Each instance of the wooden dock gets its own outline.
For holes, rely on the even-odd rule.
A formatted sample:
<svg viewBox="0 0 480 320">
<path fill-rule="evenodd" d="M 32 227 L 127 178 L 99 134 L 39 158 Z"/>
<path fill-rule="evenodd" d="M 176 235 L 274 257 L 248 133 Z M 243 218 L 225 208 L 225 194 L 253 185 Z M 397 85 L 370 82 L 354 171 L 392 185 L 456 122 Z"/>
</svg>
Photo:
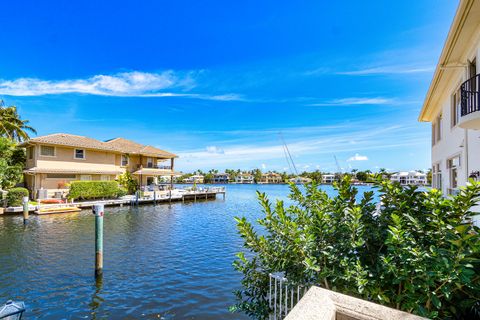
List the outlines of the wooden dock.
<svg viewBox="0 0 480 320">
<path fill-rule="evenodd" d="M 34 213 L 40 209 L 70 207 L 77 207 L 83 209 L 90 208 L 97 204 L 102 204 L 105 206 L 141 205 L 146 204 L 156 204 L 176 202 L 181 202 L 207 200 L 211 200 L 216 199 L 217 195 L 222 195 L 225 200 L 226 190 L 224 187 L 213 187 L 211 188 L 207 188 L 195 190 L 175 189 L 171 192 L 160 192 L 156 191 L 144 192 L 144 196 L 136 195 L 125 196 L 119 199 L 96 200 L 64 203 L 60 204 L 53 204 L 29 205 L 29 211 Z M 5 209 L 5 214 L 19 214 L 23 212 L 23 207 L 9 207 Z"/>
</svg>

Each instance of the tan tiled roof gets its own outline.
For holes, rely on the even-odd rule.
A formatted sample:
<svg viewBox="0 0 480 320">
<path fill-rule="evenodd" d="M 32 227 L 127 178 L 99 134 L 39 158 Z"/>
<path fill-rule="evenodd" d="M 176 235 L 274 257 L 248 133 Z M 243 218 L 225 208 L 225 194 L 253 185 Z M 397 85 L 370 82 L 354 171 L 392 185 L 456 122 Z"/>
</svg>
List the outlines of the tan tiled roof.
<svg viewBox="0 0 480 320">
<path fill-rule="evenodd" d="M 42 168 L 34 167 L 23 171 L 28 174 L 28 173 L 32 174 L 37 173 L 55 173 L 76 174 L 109 174 L 114 175 L 123 173 L 123 171 L 119 170 L 106 170 L 84 169 L 66 169 L 46 168 Z"/>
<path fill-rule="evenodd" d="M 139 154 L 158 157 L 162 157 L 169 158 L 176 157 L 176 155 L 160 149 L 156 148 L 152 146 L 144 145 L 137 143 L 133 141 L 122 138 L 114 138 L 116 139 L 109 140 L 103 143 L 111 147 L 120 150 L 123 152 L 131 154 Z"/>
<path fill-rule="evenodd" d="M 23 146 L 33 143 L 38 143 L 64 146 L 85 148 L 123 153 L 144 155 L 148 156 L 166 158 L 178 157 L 174 154 L 151 146 L 144 145 L 122 138 L 117 138 L 104 142 L 88 137 L 62 133 L 57 133 L 33 138 L 20 145 Z"/>
</svg>

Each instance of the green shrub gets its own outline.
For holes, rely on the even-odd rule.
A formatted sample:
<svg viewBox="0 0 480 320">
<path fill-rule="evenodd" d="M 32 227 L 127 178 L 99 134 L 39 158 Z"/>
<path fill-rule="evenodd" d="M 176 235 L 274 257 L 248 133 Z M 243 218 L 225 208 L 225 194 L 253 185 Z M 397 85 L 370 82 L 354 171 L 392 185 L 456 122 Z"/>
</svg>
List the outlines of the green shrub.
<svg viewBox="0 0 480 320">
<path fill-rule="evenodd" d="M 382 205 L 377 208 L 373 192 L 366 192 L 360 198 L 356 188 L 351 185 L 349 177 L 334 185 L 339 194 L 332 198 L 315 184 L 307 185 L 304 191 L 292 184 L 290 197 L 295 204 L 287 207 L 279 200 L 273 207 L 264 193 L 257 194 L 266 216 L 258 221 L 260 228 L 256 227 L 244 218 L 237 218 L 239 232 L 244 241 L 245 253 L 240 252 L 233 266 L 243 274 L 242 289 L 236 292 L 237 304 L 231 309 L 245 312 L 252 317 L 266 319 L 270 312 L 268 303 L 269 273 L 284 272 L 287 279 L 295 284 L 317 285 L 326 288 L 431 318 L 452 319 L 468 318 L 479 311 L 480 301 L 480 229 L 471 223 L 474 213 L 470 209 L 478 202 L 480 194 L 480 183 L 473 181 L 456 196 L 444 198 L 439 190 L 420 191 L 415 187 L 404 188 L 397 183 L 386 181 L 378 182 L 378 192 Z"/>
<path fill-rule="evenodd" d="M 26 188 L 20 187 L 16 187 L 18 188 L 13 188 L 9 190 L 8 189 L 8 193 L 6 197 L 7 201 L 7 206 L 14 206 L 12 207 L 18 206 L 22 206 L 23 197 L 27 197 L 29 196 L 29 192 Z"/>
<path fill-rule="evenodd" d="M 117 198 L 120 196 L 125 195 L 125 190 L 119 187 L 119 184 L 115 181 L 72 181 L 70 184 L 70 188 L 68 196 L 69 199 L 83 199 L 81 200 L 104 198 Z"/>
<path fill-rule="evenodd" d="M 118 182 L 128 193 L 129 194 L 134 194 L 138 189 L 138 183 L 136 179 L 134 179 L 130 172 L 126 171 L 126 172 L 118 177 Z"/>
</svg>

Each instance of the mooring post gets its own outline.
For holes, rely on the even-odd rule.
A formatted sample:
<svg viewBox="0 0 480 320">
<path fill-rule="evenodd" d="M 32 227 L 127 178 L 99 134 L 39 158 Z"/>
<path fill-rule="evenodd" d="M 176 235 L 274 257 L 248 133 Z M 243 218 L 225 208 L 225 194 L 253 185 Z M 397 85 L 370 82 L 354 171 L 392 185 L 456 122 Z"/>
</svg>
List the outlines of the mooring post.
<svg viewBox="0 0 480 320">
<path fill-rule="evenodd" d="M 29 197 L 23 197 L 22 201 L 23 207 L 23 220 L 24 224 L 26 224 L 28 223 L 29 215 Z"/>
<path fill-rule="evenodd" d="M 154 189 L 153 193 L 154 199 L 154 203 L 156 206 L 156 192 Z"/>
<path fill-rule="evenodd" d="M 93 206 L 93 214 L 95 214 L 95 277 L 102 276 L 103 270 L 103 226 L 104 208 L 104 204 L 97 204 Z"/>
<path fill-rule="evenodd" d="M 135 202 L 138 207 L 139 199 L 139 191 L 137 190 L 135 194 Z"/>
</svg>

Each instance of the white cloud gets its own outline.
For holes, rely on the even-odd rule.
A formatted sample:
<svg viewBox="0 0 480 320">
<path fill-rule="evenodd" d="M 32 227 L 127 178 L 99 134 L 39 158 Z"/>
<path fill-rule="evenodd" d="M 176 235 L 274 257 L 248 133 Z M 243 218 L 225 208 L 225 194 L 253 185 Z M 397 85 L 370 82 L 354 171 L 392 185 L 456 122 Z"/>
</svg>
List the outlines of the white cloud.
<svg viewBox="0 0 480 320">
<path fill-rule="evenodd" d="M 208 153 L 219 154 L 223 154 L 225 153 L 223 149 L 216 146 L 207 146 L 206 149 Z"/>
<path fill-rule="evenodd" d="M 351 162 L 352 161 L 367 161 L 368 159 L 368 157 L 367 156 L 361 155 L 357 153 L 354 156 L 350 157 L 347 161 Z"/>
<path fill-rule="evenodd" d="M 400 65 L 396 66 L 394 65 L 392 66 L 383 66 L 373 67 L 355 70 L 338 72 L 335 74 L 344 75 L 360 75 L 358 76 L 367 75 L 375 75 L 402 74 L 425 73 L 434 71 L 434 66 L 416 66 Z"/>
<path fill-rule="evenodd" d="M 348 98 L 336 99 L 324 102 L 318 103 L 308 104 L 311 106 L 338 106 L 359 105 L 380 105 L 393 104 L 395 100 L 393 99 L 381 97 L 362 98 L 358 98 L 352 97 L 354 98 Z"/>
<path fill-rule="evenodd" d="M 292 156 L 302 159 L 314 156 L 318 159 L 331 159 L 321 164 L 322 170 L 329 170 L 329 166 L 337 170 L 334 166 L 333 155 L 353 154 L 358 151 L 394 149 L 399 147 L 419 145 L 425 145 L 427 140 L 423 132 L 411 129 L 415 126 L 405 126 L 397 125 L 382 127 L 374 123 L 367 123 L 363 122 L 351 123 L 345 128 L 341 127 L 332 132 L 331 128 L 325 133 L 325 127 L 304 127 L 300 128 L 284 129 L 283 133 L 288 137 L 297 137 L 296 139 L 290 138 L 288 146 Z M 282 169 L 286 164 L 283 145 L 278 141 L 277 132 L 268 133 L 268 140 L 260 137 L 265 133 L 261 131 L 235 131 L 235 137 L 230 140 L 222 140 L 216 143 L 223 145 L 224 154 L 209 153 L 204 149 L 185 150 L 178 152 L 180 157 L 178 161 L 179 168 L 199 169 L 239 167 L 243 168 L 258 167 L 258 164 L 264 164 L 263 171 L 267 168 L 266 164 L 270 163 L 267 169 Z M 251 135 L 260 138 L 254 145 L 251 141 Z M 349 144 L 352 136 L 355 136 L 356 145 Z M 195 135 L 201 134 L 208 135 L 212 134 L 205 132 L 201 133 L 195 132 Z M 392 136 L 399 142 L 392 143 Z M 243 135 L 247 138 L 239 138 Z"/>
<path fill-rule="evenodd" d="M 262 163 L 261 166 L 264 171 L 267 167 L 268 166 L 264 163 Z"/>
<path fill-rule="evenodd" d="M 216 95 L 186 92 L 196 86 L 193 72 L 180 74 L 173 71 L 166 71 L 158 73 L 151 73 L 136 71 L 106 75 L 95 75 L 89 78 L 83 79 L 51 80 L 45 80 L 33 78 L 21 78 L 13 80 L 4 80 L 0 79 L 0 94 L 15 96 L 37 96 L 53 94 L 69 94 L 74 93 L 107 96 L 130 97 L 181 97 L 201 99 L 226 101 L 243 99 L 238 95 L 232 93 Z"/>
</svg>

